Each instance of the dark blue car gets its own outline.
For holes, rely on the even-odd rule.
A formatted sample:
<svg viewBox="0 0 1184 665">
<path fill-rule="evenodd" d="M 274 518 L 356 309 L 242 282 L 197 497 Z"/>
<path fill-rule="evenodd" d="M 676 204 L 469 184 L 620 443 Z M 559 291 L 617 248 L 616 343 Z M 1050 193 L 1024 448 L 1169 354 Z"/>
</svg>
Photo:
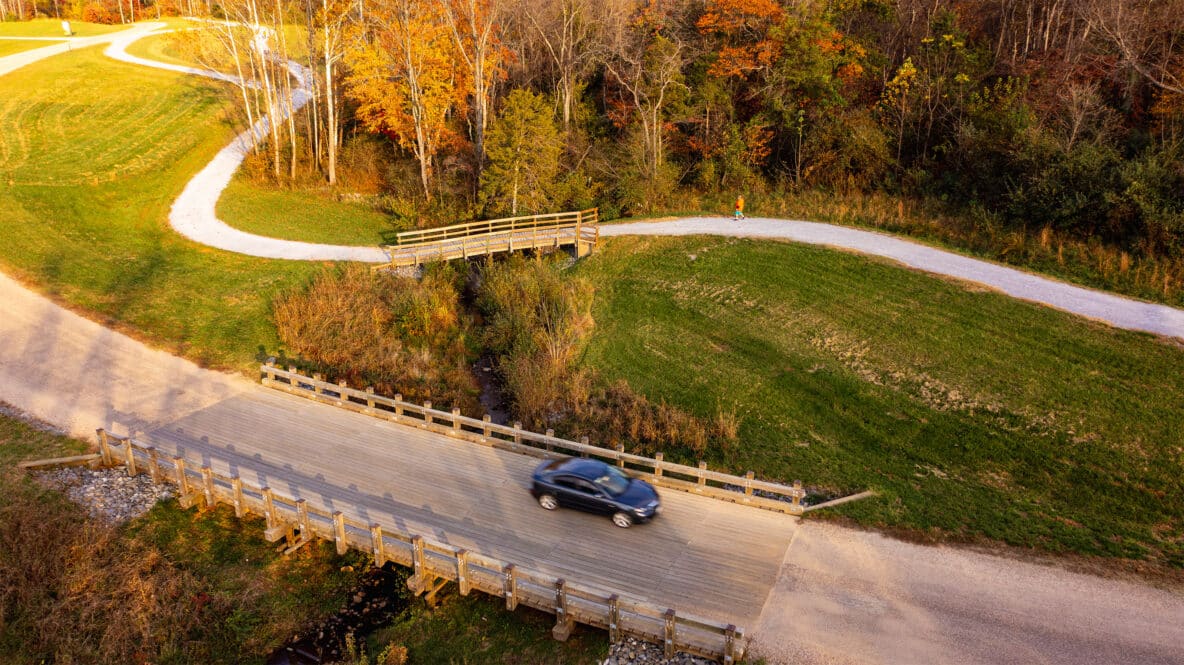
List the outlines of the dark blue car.
<svg viewBox="0 0 1184 665">
<path fill-rule="evenodd" d="M 619 469 L 598 460 L 582 458 L 565 458 L 545 462 L 534 470 L 531 492 L 544 509 L 551 510 L 564 506 L 612 516 L 613 523 L 623 528 L 652 519 L 661 509 L 657 492 L 649 483 L 629 476 Z"/>
</svg>

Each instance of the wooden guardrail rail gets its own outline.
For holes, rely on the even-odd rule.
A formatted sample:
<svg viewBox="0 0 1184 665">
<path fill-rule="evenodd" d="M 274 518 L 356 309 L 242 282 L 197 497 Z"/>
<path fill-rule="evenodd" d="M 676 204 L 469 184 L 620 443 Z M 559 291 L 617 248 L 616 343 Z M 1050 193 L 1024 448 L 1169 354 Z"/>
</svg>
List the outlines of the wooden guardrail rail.
<svg viewBox="0 0 1184 665">
<path fill-rule="evenodd" d="M 599 243 L 598 208 L 588 210 L 515 217 L 474 222 L 430 229 L 401 232 L 396 235 L 397 244 L 382 246 L 391 258 L 390 264 L 376 266 L 375 269 L 415 265 L 427 262 L 538 248 L 557 248 L 568 245 L 575 246 L 577 256 L 585 256 Z"/>
<path fill-rule="evenodd" d="M 457 408 L 449 412 L 432 409 L 431 401 L 420 405 L 404 401 L 400 394 L 392 398 L 376 395 L 372 389 L 360 390 L 348 387 L 345 382 L 333 383 L 298 373 L 294 367 L 285 370 L 271 363 L 261 365 L 262 385 L 324 403 L 409 426 L 427 429 L 463 440 L 539 457 L 560 454 L 598 458 L 644 475 L 652 484 L 793 515 L 801 515 L 805 508 L 801 502 L 805 495 L 799 480 L 788 486 L 756 479 L 751 471 L 743 476 L 708 470 L 704 461 L 695 467 L 665 461 L 662 452 L 650 457 L 626 453 L 621 445 L 614 449 L 591 445 L 586 436 L 579 442 L 556 437 L 550 429 L 543 434 L 522 429 L 519 422 L 509 426 L 492 423 L 488 414 L 479 420 L 461 415 Z"/>
<path fill-rule="evenodd" d="M 350 548 L 371 554 L 378 567 L 391 560 L 414 571 L 407 584 L 415 594 L 435 594 L 446 580 L 456 583 L 461 596 L 476 590 L 505 599 L 506 607 L 512 610 L 521 604 L 554 614 L 557 620 L 552 632 L 556 639 L 566 639 L 577 622 L 607 630 L 613 643 L 628 635 L 663 645 L 667 658 L 680 651 L 716 659 L 730 665 L 743 656 L 748 641 L 742 629 L 681 614 L 676 611 L 533 571 L 508 562 L 444 544 L 390 525 L 361 522 L 338 511 L 330 512 L 309 504 L 305 499 L 285 496 L 268 487 L 256 487 L 243 480 L 243 474 L 227 476 L 214 472 L 208 465 L 190 469 L 184 458 L 163 456 L 155 447 L 98 429 L 100 454 L 105 466 L 125 466 L 129 477 L 149 472 L 154 482 L 175 484 L 182 506 L 230 504 L 239 518 L 249 512 L 266 518 L 265 536 L 271 543 L 286 537 L 291 551 L 317 537 L 335 542 L 339 555 Z"/>
</svg>

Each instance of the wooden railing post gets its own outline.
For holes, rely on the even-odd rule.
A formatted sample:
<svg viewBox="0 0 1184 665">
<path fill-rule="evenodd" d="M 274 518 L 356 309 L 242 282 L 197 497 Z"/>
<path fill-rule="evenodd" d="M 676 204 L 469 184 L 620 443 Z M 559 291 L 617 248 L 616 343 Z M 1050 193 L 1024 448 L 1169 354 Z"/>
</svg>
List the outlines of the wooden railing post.
<svg viewBox="0 0 1184 665">
<path fill-rule="evenodd" d="M 123 442 L 123 448 L 125 456 L 126 469 L 128 477 L 137 475 L 137 471 L 131 437 L 129 435 Z"/>
<path fill-rule="evenodd" d="M 371 385 L 365 388 L 366 396 L 366 404 L 365 413 L 370 414 L 374 412 L 375 405 L 374 398 L 374 389 Z"/>
<path fill-rule="evenodd" d="M 802 510 L 801 501 L 803 493 L 802 488 L 802 480 L 794 480 L 793 485 L 794 490 L 792 498 L 792 509 L 799 512 Z"/>
<path fill-rule="evenodd" d="M 468 554 L 467 550 L 461 549 L 456 551 L 456 554 L 458 590 L 461 596 L 467 596 L 470 590 L 470 586 L 468 576 Z"/>
<path fill-rule="evenodd" d="M 555 581 L 555 605 L 556 623 L 552 631 L 553 638 L 560 641 L 564 641 L 569 638 L 573 628 L 572 624 L 573 620 L 568 611 L 566 583 L 564 579 L 561 578 Z"/>
<path fill-rule="evenodd" d="M 348 387 L 346 380 L 343 379 L 338 381 L 338 396 L 337 405 L 340 406 L 349 402 L 346 392 Z"/>
<path fill-rule="evenodd" d="M 620 639 L 620 604 L 618 594 L 613 594 L 608 598 L 609 610 L 609 614 L 608 623 L 610 644 L 616 644 Z"/>
<path fill-rule="evenodd" d="M 342 511 L 335 511 L 332 516 L 334 527 L 334 539 L 336 547 L 336 553 L 340 556 L 345 554 L 348 550 L 348 544 L 346 537 L 344 515 Z"/>
<path fill-rule="evenodd" d="M 485 414 L 482 419 L 483 423 L 482 432 L 482 441 L 485 442 L 490 438 L 491 432 L 490 423 L 491 425 L 491 417 L 489 414 Z"/>
<path fill-rule="evenodd" d="M 323 376 L 319 373 L 314 373 L 312 376 L 312 386 L 314 395 L 320 396 L 322 392 L 320 384 L 323 378 Z"/>
<path fill-rule="evenodd" d="M 207 508 L 213 508 L 216 504 L 216 499 L 214 491 L 214 483 L 211 466 L 203 465 L 201 469 L 201 473 L 203 481 L 203 487 L 206 505 Z"/>
<path fill-rule="evenodd" d="M 189 493 L 185 467 L 185 460 L 179 456 L 175 456 L 173 459 L 174 470 L 178 487 L 178 496 L 183 497 Z"/>
<path fill-rule="evenodd" d="M 381 526 L 377 523 L 370 524 L 371 540 L 371 548 L 375 566 L 380 567 L 384 566 L 386 562 L 384 541 Z"/>
<path fill-rule="evenodd" d="M 745 473 L 744 488 L 744 492 L 746 496 L 752 496 L 753 493 L 752 482 L 754 478 L 754 471 L 749 471 Z"/>
<path fill-rule="evenodd" d="M 504 566 L 503 571 L 503 593 L 505 600 L 507 609 L 512 611 L 516 609 L 518 602 L 516 569 L 515 565 L 511 563 Z"/>
<path fill-rule="evenodd" d="M 656 452 L 654 458 L 654 477 L 659 480 L 662 476 L 662 465 L 664 458 L 664 453 L 660 452 Z"/>
<path fill-rule="evenodd" d="M 552 444 L 550 440 L 548 440 L 554 436 L 554 429 L 549 428 L 544 432 L 547 439 L 545 442 L 545 449 L 549 454 L 552 450 Z"/>
<path fill-rule="evenodd" d="M 707 463 L 704 461 L 698 461 L 698 467 L 700 474 L 697 480 L 698 487 L 705 487 L 706 483 L 706 478 L 705 474 L 707 467 Z"/>
<path fill-rule="evenodd" d="M 673 658 L 675 654 L 675 640 L 676 634 L 675 609 L 668 608 L 664 614 L 664 654 L 667 659 Z"/>
<path fill-rule="evenodd" d="M 616 452 L 618 453 L 617 462 L 617 466 L 623 469 L 625 466 L 625 461 L 623 456 L 624 452 L 624 444 L 617 444 L 615 447 Z"/>
<path fill-rule="evenodd" d="M 154 484 L 159 484 L 162 480 L 161 470 L 159 464 L 159 456 L 157 448 L 155 446 L 151 446 L 147 449 L 149 457 L 149 468 L 151 477 Z"/>
<path fill-rule="evenodd" d="M 451 431 L 453 435 L 459 434 L 460 430 L 460 408 L 453 408 L 451 411 L 452 419 L 453 417 Z"/>
<path fill-rule="evenodd" d="M 105 429 L 101 428 L 95 430 L 99 440 L 100 452 L 104 466 L 109 467 L 114 466 L 113 456 L 110 447 L 109 436 Z"/>
<path fill-rule="evenodd" d="M 423 403 L 424 415 L 424 426 L 429 428 L 433 423 L 433 417 L 430 412 L 432 409 L 432 401 L 426 401 Z"/>
<path fill-rule="evenodd" d="M 261 491 L 264 502 L 264 509 L 266 524 L 266 528 L 271 529 L 279 525 L 275 509 L 273 492 L 270 487 L 264 487 Z"/>
<path fill-rule="evenodd" d="M 309 541 L 313 537 L 307 504 L 307 501 L 303 498 L 296 500 L 296 504 L 298 519 L 298 523 L 302 541 Z"/>
<path fill-rule="evenodd" d="M 394 398 L 395 404 L 395 419 L 396 421 L 400 420 L 403 414 L 403 398 L 402 394 L 396 393 Z"/>
<path fill-rule="evenodd" d="M 736 626 L 731 624 L 727 624 L 724 634 L 724 644 L 723 661 L 724 665 L 734 665 L 736 652 L 735 644 L 736 640 Z"/>
<path fill-rule="evenodd" d="M 412 536 L 412 559 L 413 575 L 408 581 L 409 588 L 416 594 L 422 593 L 426 588 L 428 575 L 426 566 L 423 537 L 419 535 Z"/>
<path fill-rule="evenodd" d="M 241 518 L 245 512 L 245 507 L 243 495 L 242 482 L 241 478 L 235 474 L 231 479 L 233 498 L 232 499 L 236 517 Z"/>
<path fill-rule="evenodd" d="M 516 451 L 521 444 L 522 440 L 521 431 L 521 427 L 522 425 L 520 421 L 514 421 L 513 424 L 514 433 L 513 434 L 513 444 L 512 449 Z"/>
</svg>

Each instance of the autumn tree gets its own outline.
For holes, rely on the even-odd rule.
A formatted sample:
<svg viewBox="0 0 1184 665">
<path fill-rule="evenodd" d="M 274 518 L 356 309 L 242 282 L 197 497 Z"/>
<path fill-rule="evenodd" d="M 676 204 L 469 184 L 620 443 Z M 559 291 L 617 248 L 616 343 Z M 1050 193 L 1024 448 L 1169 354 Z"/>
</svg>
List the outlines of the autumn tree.
<svg viewBox="0 0 1184 665">
<path fill-rule="evenodd" d="M 325 115 L 324 139 L 326 151 L 326 176 L 330 184 L 336 184 L 337 151 L 340 144 L 340 131 L 339 102 L 337 97 L 338 77 L 338 65 L 345 56 L 345 34 L 352 10 L 356 4 L 355 0 L 320 0 L 312 17 L 311 31 L 313 38 L 310 42 L 318 51 L 321 65 L 320 96 Z"/>
<path fill-rule="evenodd" d="M 597 0 L 526 0 L 522 6 L 532 32 L 540 41 L 554 70 L 555 88 L 564 132 L 569 131 L 578 92 L 582 79 L 591 72 L 596 63 L 599 40 L 606 28 L 602 16 L 611 9 L 608 3 Z"/>
<path fill-rule="evenodd" d="M 365 33 L 355 34 L 345 59 L 351 70 L 346 79 L 347 92 L 358 103 L 357 116 L 367 129 L 389 135 L 403 148 L 411 151 L 418 162 L 421 184 L 426 199 L 432 199 L 433 162 L 442 145 L 453 136 L 447 122 L 450 112 L 464 107 L 463 83 L 455 75 L 455 40 L 444 16 L 442 4 L 434 0 L 376 0 L 367 4 Z"/>
<path fill-rule="evenodd" d="M 499 29 L 504 0 L 442 0 L 442 6 L 454 39 L 456 56 L 466 69 L 471 94 L 472 130 L 478 178 L 485 155 L 485 133 L 493 83 L 503 73 L 502 65 L 508 56 L 508 51 L 499 38 Z"/>
<path fill-rule="evenodd" d="M 506 98 L 503 110 L 489 130 L 487 147 L 488 163 L 481 179 L 481 196 L 487 207 L 499 211 L 506 211 L 515 216 L 521 211 L 542 212 L 552 200 L 552 192 L 559 170 L 562 142 L 546 99 L 539 95 L 520 89 L 511 92 Z"/>
<path fill-rule="evenodd" d="M 635 124 L 640 133 L 642 153 L 641 173 L 655 194 L 666 162 L 666 137 L 671 120 L 671 111 L 685 101 L 688 91 L 683 72 L 692 55 L 691 49 L 678 35 L 676 30 L 664 29 L 669 17 L 654 14 L 655 5 L 649 4 L 627 24 L 618 27 L 609 44 L 609 52 L 603 64 L 617 90 L 618 110 L 615 121 L 624 128 Z"/>
</svg>

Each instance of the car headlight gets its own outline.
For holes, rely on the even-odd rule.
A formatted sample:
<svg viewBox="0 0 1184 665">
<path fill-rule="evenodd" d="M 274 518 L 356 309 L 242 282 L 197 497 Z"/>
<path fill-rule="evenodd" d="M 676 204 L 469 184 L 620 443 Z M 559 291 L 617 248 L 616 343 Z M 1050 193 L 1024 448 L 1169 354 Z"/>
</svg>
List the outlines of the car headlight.
<svg viewBox="0 0 1184 665">
<path fill-rule="evenodd" d="M 639 516 L 643 516 L 647 513 L 648 509 L 646 508 L 636 508 L 633 512 Z"/>
</svg>

